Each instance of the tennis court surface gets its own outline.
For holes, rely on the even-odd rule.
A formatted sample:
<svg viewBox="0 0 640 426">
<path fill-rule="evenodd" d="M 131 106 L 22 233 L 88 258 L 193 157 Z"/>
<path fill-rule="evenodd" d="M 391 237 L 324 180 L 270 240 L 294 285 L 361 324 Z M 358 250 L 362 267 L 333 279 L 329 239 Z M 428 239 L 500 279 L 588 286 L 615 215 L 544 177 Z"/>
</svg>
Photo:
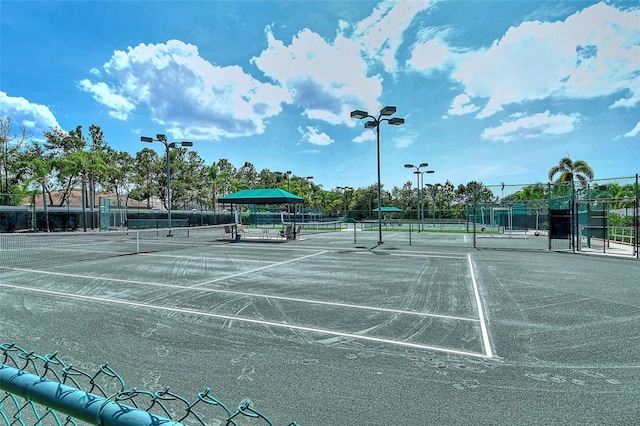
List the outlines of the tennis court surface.
<svg viewBox="0 0 640 426">
<path fill-rule="evenodd" d="M 359 424 L 634 424 L 640 414 L 640 361 L 637 350 L 640 339 L 640 264 L 637 260 L 565 254 L 536 250 L 473 249 L 466 234 L 415 233 L 410 246 L 405 233 L 384 233 L 384 245 L 377 244 L 377 231 L 348 231 L 303 235 L 303 240 L 277 244 L 261 241 L 230 242 L 215 234 L 186 238 L 157 236 L 156 250 L 135 248 L 141 241 L 102 238 L 83 245 L 82 240 L 3 246 L 0 274 L 0 342 L 13 342 L 41 353 L 57 351 L 72 364 L 89 368 L 107 361 L 131 386 L 156 391 L 168 386 L 179 395 L 192 396 L 210 386 L 215 397 L 231 406 L 247 398 L 276 424 L 326 425 Z"/>
</svg>

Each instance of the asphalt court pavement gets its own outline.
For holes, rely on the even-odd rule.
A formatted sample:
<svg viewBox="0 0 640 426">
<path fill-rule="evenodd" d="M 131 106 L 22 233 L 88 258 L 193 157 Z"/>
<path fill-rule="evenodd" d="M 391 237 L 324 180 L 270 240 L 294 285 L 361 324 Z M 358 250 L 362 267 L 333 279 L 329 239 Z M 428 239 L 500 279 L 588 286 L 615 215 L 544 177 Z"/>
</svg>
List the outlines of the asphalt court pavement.
<svg viewBox="0 0 640 426">
<path fill-rule="evenodd" d="M 172 252 L 126 256 L 43 268 L 0 270 L 0 338 L 43 353 L 57 350 L 76 365 L 89 367 L 107 361 L 133 387 L 158 390 L 167 386 L 185 397 L 194 396 L 208 385 L 217 398 L 231 406 L 246 398 L 278 425 L 294 420 L 301 424 L 635 424 L 638 414 L 640 388 L 638 351 L 640 308 L 640 263 L 634 260 L 515 250 L 472 249 L 468 234 L 413 234 L 411 247 L 404 232 L 384 232 L 384 244 L 377 245 L 377 232 L 344 232 L 303 236 L 304 240 L 282 244 L 242 242 L 200 246 Z"/>
</svg>

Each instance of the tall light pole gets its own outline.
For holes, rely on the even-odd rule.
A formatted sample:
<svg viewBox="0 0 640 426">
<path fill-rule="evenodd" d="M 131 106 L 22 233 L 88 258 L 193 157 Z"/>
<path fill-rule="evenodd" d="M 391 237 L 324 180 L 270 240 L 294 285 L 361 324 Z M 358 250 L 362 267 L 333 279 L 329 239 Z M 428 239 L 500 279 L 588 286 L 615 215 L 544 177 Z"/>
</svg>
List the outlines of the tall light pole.
<svg viewBox="0 0 640 426">
<path fill-rule="evenodd" d="M 422 193 L 424 186 L 424 174 L 432 174 L 436 172 L 433 170 L 427 170 L 421 172 L 421 199 L 422 205 L 421 214 L 422 218 L 421 223 L 421 227 L 424 228 L 424 198 L 422 194 Z"/>
<path fill-rule="evenodd" d="M 290 192 L 290 176 L 292 172 L 291 171 L 288 171 L 284 172 L 273 172 L 277 175 L 286 175 L 287 181 L 287 191 Z"/>
<path fill-rule="evenodd" d="M 313 179 L 313 176 L 306 176 L 304 178 L 306 182 L 309 186 L 310 192 L 310 201 L 308 209 L 307 207 L 308 213 L 312 207 L 313 199 L 313 190 L 312 186 L 309 182 Z M 312 215 L 308 214 L 310 220 L 311 217 L 311 216 Z M 303 219 L 304 221 L 304 216 Z"/>
<path fill-rule="evenodd" d="M 290 176 L 292 172 L 291 171 L 288 171 L 284 172 L 273 172 L 277 175 L 286 175 L 287 181 L 287 192 L 290 192 Z M 287 204 L 287 209 L 288 217 L 290 214 L 290 204 Z M 289 219 L 289 218 L 290 217 L 286 218 Z"/>
<path fill-rule="evenodd" d="M 431 196 L 434 204 L 434 209 L 433 213 L 434 225 L 435 223 L 436 212 L 437 206 L 437 199 L 436 201 L 437 193 L 438 189 L 442 187 L 443 186 L 439 183 L 435 183 L 437 184 L 430 184 L 424 185 L 430 189 Z"/>
<path fill-rule="evenodd" d="M 424 167 L 428 167 L 428 163 L 421 163 L 417 166 L 410 164 L 405 164 L 404 167 L 407 168 L 413 168 L 416 170 L 412 173 L 416 174 L 417 184 L 417 216 L 419 223 L 421 223 L 421 215 L 422 189 L 420 181 L 421 175 L 420 169 Z M 420 225 L 418 227 L 418 232 L 420 232 Z"/>
<path fill-rule="evenodd" d="M 175 148 L 179 146 L 188 147 L 194 146 L 192 142 L 185 141 L 179 142 L 173 142 L 169 143 L 165 134 L 157 134 L 155 139 L 151 137 L 141 136 L 141 142 L 151 143 L 155 141 L 163 143 L 165 147 L 166 157 L 166 167 L 167 189 L 167 199 L 168 221 L 167 228 L 168 226 L 168 237 L 172 237 L 171 224 L 171 198 L 170 175 L 170 157 L 169 152 L 170 148 Z"/>
<path fill-rule="evenodd" d="M 337 190 L 342 190 L 343 192 L 344 215 L 344 219 L 346 223 L 347 215 L 347 206 L 346 195 L 347 191 L 352 190 L 354 188 L 347 186 L 344 187 L 336 187 Z"/>
<path fill-rule="evenodd" d="M 391 116 L 396 112 L 397 108 L 394 106 L 386 106 L 381 109 L 378 117 L 370 115 L 367 111 L 355 110 L 351 112 L 350 116 L 357 119 L 370 118 L 373 120 L 367 121 L 364 126 L 367 129 L 371 129 L 376 128 L 377 138 L 377 174 L 378 180 L 377 184 L 378 200 L 378 215 L 379 239 L 378 244 L 382 244 L 382 210 L 381 187 L 380 160 L 380 124 L 382 121 L 386 121 L 391 125 L 401 125 L 405 123 L 404 118 L 381 118 L 384 116 Z"/>
</svg>

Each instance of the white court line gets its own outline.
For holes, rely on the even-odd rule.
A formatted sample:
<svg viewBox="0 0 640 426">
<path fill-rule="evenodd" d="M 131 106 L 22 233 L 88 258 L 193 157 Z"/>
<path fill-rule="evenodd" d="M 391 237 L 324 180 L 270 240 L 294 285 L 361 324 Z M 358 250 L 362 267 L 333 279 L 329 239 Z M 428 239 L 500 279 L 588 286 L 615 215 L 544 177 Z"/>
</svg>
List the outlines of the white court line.
<svg viewBox="0 0 640 426">
<path fill-rule="evenodd" d="M 98 297 L 73 294 L 48 290 L 4 284 L 0 283 L 0 287 L 11 288 L 21 290 L 29 290 L 35 292 L 77 299 L 94 301 L 129 306 L 137 306 L 150 309 L 173 312 L 183 313 L 227 320 L 257 324 L 294 330 L 298 330 L 335 336 L 369 341 L 407 347 L 455 354 L 480 358 L 491 358 L 484 354 L 454 350 L 450 349 L 412 343 L 379 338 L 356 334 L 339 332 L 328 330 L 282 323 L 251 319 L 211 313 L 189 309 L 175 308 L 146 304 L 142 304 L 120 300 Z"/>
<path fill-rule="evenodd" d="M 260 244 L 251 245 L 251 249 L 257 251 L 264 250 L 272 253 L 276 251 L 293 252 L 314 252 L 320 250 L 331 253 L 340 253 L 346 251 L 350 253 L 371 253 L 375 251 L 381 253 L 397 256 L 418 257 L 429 257 L 451 259 L 466 259 L 466 255 L 452 252 L 430 251 L 419 251 L 398 249 L 386 250 L 383 246 L 372 248 L 362 248 L 371 246 L 370 241 L 364 242 L 356 242 L 354 247 L 349 246 L 328 248 L 324 246 L 306 245 L 302 247 L 298 246 L 292 247 L 284 247 L 284 245 L 280 245 L 276 248 L 271 247 Z M 240 252 L 244 251 L 245 247 L 241 245 L 214 246 L 210 246 L 209 249 L 218 249 L 228 251 L 234 250 Z M 149 253 L 145 255 L 153 255 L 153 253 Z M 343 242 L 339 240 L 337 243 Z"/>
<path fill-rule="evenodd" d="M 228 294 L 250 297 L 267 298 L 304 303 L 342 307 L 417 316 L 442 318 L 463 321 L 479 322 L 487 358 L 493 358 L 492 351 L 489 340 L 482 307 L 470 255 L 467 255 L 476 302 L 478 307 L 479 319 L 475 319 L 433 314 L 364 306 L 285 297 L 205 288 L 196 288 L 199 291 Z M 19 268 L 11 268 L 12 270 L 62 276 L 74 277 L 88 279 L 98 279 L 109 281 L 172 288 L 180 290 L 186 290 L 195 288 L 205 284 L 247 274 L 272 267 L 327 253 L 329 251 L 323 251 L 273 264 L 236 274 L 224 277 L 187 287 L 175 285 L 138 281 L 89 276 Z M 417 347 L 454 353 L 464 353 L 460 351 L 411 344 L 403 344 L 407 346 Z M 144 303 L 116 301 L 118 303 L 125 303 L 133 307 L 155 306 Z M 357 335 L 353 336 L 361 339 L 385 342 L 386 340 Z M 330 332 L 330 334 L 342 336 L 352 336 L 347 334 L 335 332 Z M 444 255 L 445 258 L 461 259 L 461 257 Z M 69 297 L 75 297 L 74 295 L 63 293 L 49 292 L 53 294 L 65 294 Z M 395 252 L 389 255 L 404 256 L 402 254 Z M 406 255 L 415 256 L 413 252 L 407 252 Z M 260 322 L 255 320 L 246 320 L 250 322 Z M 293 329 L 300 326 L 288 326 Z M 218 315 L 202 313 L 207 315 L 216 316 Z M 396 341 L 389 341 L 398 344 L 402 344 Z M 322 330 L 320 329 L 310 329 L 308 330 Z M 269 322 L 262 322 L 269 325 Z M 15 287 L 19 288 L 28 288 L 26 287 Z M 76 296 L 82 298 L 86 296 Z M 236 320 L 245 320 L 240 318 Z M 299 329 L 308 329 L 305 327 Z M 480 356 L 476 354 L 471 356 Z M 353 253 L 361 253 L 357 251 Z M 41 291 L 50 292 L 45 290 Z"/>
<path fill-rule="evenodd" d="M 420 257 L 440 258 L 449 259 L 459 259 L 463 260 L 467 257 L 462 254 L 442 252 L 424 251 L 417 252 L 399 249 L 391 251 L 383 248 L 370 249 L 368 248 L 348 247 L 332 248 L 329 251 L 326 246 L 304 246 L 306 247 L 292 248 L 277 248 L 278 251 L 292 251 L 296 252 L 303 251 L 310 251 L 323 250 L 330 253 L 340 253 L 347 252 L 355 254 L 371 254 L 375 251 L 395 256 Z M 265 250 L 273 252 L 273 249 L 260 247 L 252 247 L 252 249 L 259 250 Z M 239 247 L 236 249 L 241 250 L 244 248 Z"/>
<path fill-rule="evenodd" d="M 478 314 L 480 322 L 481 332 L 487 358 L 493 358 L 493 354 L 491 346 L 489 339 L 486 325 L 482 306 L 476 281 L 475 274 L 471 259 L 471 255 L 468 253 L 468 260 L 471 277 L 474 290 L 474 293 L 478 311 Z"/>
<path fill-rule="evenodd" d="M 295 258 L 280 262 L 278 262 L 251 270 L 242 272 L 224 277 L 222 277 L 197 284 L 187 287 L 190 288 L 195 288 L 204 285 L 221 281 L 232 278 L 249 274 L 270 268 L 283 265 L 312 257 L 326 253 L 328 251 L 321 251 L 304 256 Z"/>
<path fill-rule="evenodd" d="M 47 275 L 60 276 L 91 280 L 97 279 L 110 282 L 151 286 L 181 290 L 191 290 L 204 292 L 238 296 L 268 299 L 336 307 L 340 307 L 370 311 L 407 315 L 412 316 L 437 318 L 471 322 L 478 322 L 480 319 L 418 312 L 396 309 L 384 308 L 335 302 L 329 302 L 310 299 L 305 299 L 264 294 L 243 292 L 202 287 L 198 287 L 207 283 L 202 283 L 191 286 L 184 286 L 152 282 L 121 279 L 75 274 L 61 273 L 57 272 L 18 268 L 11 268 L 11 270 Z M 209 282 L 218 281 L 266 269 L 271 266 L 281 265 L 280 264 L 302 259 L 301 257 L 284 262 L 259 268 L 228 276 L 223 277 Z M 166 296 L 166 293 L 161 296 L 157 296 L 147 301 L 148 302 Z M 137 303 L 131 302 L 133 306 L 143 306 L 144 302 Z M 302 257 L 305 258 L 311 257 L 312 255 Z M 317 252 L 315 255 L 322 254 Z"/>
<path fill-rule="evenodd" d="M 154 253 L 139 253 L 138 255 L 146 257 L 160 257 L 181 259 L 196 260 L 219 261 L 233 261 L 238 260 L 244 263 L 265 263 L 269 264 L 273 263 L 272 261 L 264 260 L 247 259 L 243 258 L 239 259 L 234 259 L 226 257 L 225 258 L 221 257 L 196 256 L 182 255 L 174 255 Z"/>
</svg>

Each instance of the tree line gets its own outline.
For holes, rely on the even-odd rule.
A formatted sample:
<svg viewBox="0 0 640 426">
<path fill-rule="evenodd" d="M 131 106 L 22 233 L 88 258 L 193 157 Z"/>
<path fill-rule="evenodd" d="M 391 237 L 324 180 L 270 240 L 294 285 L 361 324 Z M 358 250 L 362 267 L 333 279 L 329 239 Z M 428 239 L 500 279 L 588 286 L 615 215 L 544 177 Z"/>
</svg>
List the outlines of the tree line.
<svg viewBox="0 0 640 426">
<path fill-rule="evenodd" d="M 151 200 L 157 199 L 167 208 L 166 157 L 149 148 L 144 148 L 132 155 L 124 151 L 118 151 L 109 146 L 100 127 L 94 124 L 89 126 L 88 133 L 81 125 L 67 132 L 57 128 L 44 132 L 44 140 L 35 142 L 24 126 L 14 135 L 11 117 L 0 117 L 0 205 L 20 205 L 27 196 L 42 197 L 43 206 L 64 206 L 69 204 L 73 191 L 82 193 L 82 206 L 93 208 L 96 192 L 115 194 L 116 206 L 125 207 L 132 199 L 151 209 Z M 377 207 L 377 185 L 351 189 L 335 188 L 327 190 L 308 177 L 264 169 L 258 171 L 249 161 L 237 167 L 224 158 L 208 165 L 195 151 L 180 147 L 169 149 L 171 176 L 171 203 L 173 208 L 215 210 L 218 198 L 243 189 L 278 187 L 304 198 L 306 208 L 334 212 L 353 211 L 370 212 Z M 455 186 L 448 180 L 444 184 L 426 185 L 421 192 L 409 179 L 403 186 L 382 191 L 382 206 L 393 206 L 410 211 L 418 210 L 418 194 L 422 194 L 422 207 L 427 218 L 431 211 L 438 211 L 439 217 L 464 217 L 464 205 L 474 199 L 481 202 L 496 202 L 500 200 L 486 185 L 475 181 Z M 559 182 L 586 181 L 593 178 L 593 170 L 583 161 L 573 162 L 567 157 L 549 171 L 549 179 L 556 177 Z M 547 198 L 546 185 L 540 183 L 532 185 L 506 197 L 501 201 L 533 200 Z M 633 193 L 626 187 L 620 189 L 621 193 Z"/>
</svg>

